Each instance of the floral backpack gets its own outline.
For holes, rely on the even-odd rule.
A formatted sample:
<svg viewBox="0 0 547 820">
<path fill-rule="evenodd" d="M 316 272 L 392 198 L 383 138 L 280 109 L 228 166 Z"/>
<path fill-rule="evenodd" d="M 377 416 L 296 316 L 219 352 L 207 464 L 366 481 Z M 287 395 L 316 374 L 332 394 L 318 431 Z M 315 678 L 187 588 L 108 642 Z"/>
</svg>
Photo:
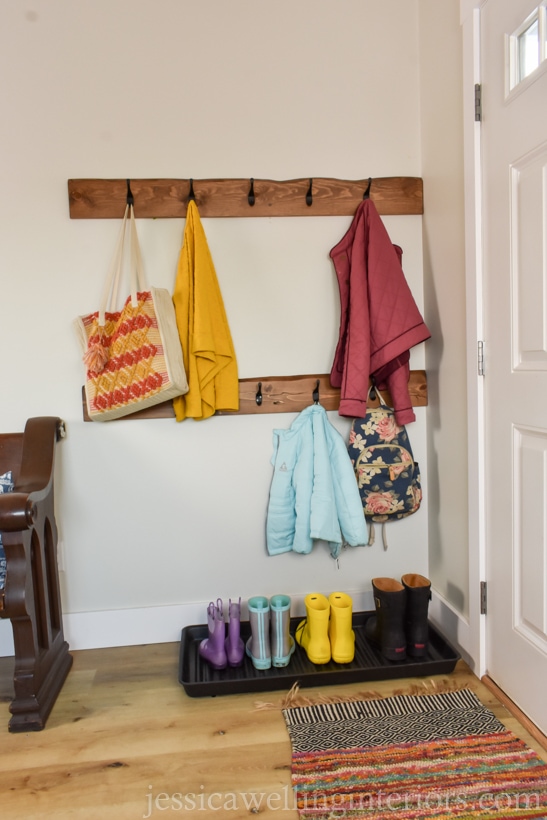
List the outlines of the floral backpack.
<svg viewBox="0 0 547 820">
<path fill-rule="evenodd" d="M 384 549 L 388 547 L 384 526 L 386 522 L 407 517 L 419 509 L 422 497 L 419 465 L 414 459 L 406 428 L 396 424 L 393 409 L 386 405 L 379 393 L 380 406 L 368 409 L 364 417 L 354 419 L 349 438 L 348 451 L 355 473 L 366 519 L 369 524 L 369 546 L 374 543 L 374 522 L 382 523 Z"/>
</svg>

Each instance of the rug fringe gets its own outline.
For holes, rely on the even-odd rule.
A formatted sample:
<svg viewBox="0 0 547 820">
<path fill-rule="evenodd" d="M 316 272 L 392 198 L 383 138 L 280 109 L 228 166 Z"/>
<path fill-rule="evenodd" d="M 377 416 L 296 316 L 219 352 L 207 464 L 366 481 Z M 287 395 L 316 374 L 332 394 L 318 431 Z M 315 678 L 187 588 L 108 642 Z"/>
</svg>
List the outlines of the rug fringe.
<svg viewBox="0 0 547 820">
<path fill-rule="evenodd" d="M 413 696 L 449 693 L 473 688 L 468 684 L 449 679 L 436 680 L 431 678 L 402 688 L 395 689 L 389 693 L 383 694 L 375 690 L 362 691 L 354 694 L 338 695 L 331 695 L 319 694 L 310 696 L 302 694 L 299 683 L 295 683 L 283 698 L 277 703 L 262 701 L 255 702 L 255 710 L 259 711 L 274 710 L 280 710 L 315 705 L 372 700 L 379 700 L 394 696 L 409 695 Z"/>
</svg>

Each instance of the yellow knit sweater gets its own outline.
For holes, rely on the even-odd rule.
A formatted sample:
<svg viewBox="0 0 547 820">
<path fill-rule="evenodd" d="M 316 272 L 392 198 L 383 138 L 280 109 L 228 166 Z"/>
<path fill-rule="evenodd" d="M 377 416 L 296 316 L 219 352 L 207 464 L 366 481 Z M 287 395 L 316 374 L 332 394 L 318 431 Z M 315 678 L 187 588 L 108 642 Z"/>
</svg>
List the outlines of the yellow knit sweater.
<svg viewBox="0 0 547 820">
<path fill-rule="evenodd" d="M 234 348 L 212 258 L 201 222 L 198 209 L 194 201 L 189 201 L 183 241 L 179 259 L 173 299 L 189 389 L 185 395 L 173 399 L 177 422 L 189 417 L 200 420 L 210 417 L 218 410 L 239 410 L 238 372 Z"/>
</svg>

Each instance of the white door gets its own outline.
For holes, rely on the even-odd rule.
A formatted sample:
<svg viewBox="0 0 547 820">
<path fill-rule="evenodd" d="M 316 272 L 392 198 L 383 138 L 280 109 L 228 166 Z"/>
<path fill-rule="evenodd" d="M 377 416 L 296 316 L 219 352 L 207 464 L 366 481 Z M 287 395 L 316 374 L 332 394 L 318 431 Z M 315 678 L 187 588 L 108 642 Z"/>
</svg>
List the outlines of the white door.
<svg viewBox="0 0 547 820">
<path fill-rule="evenodd" d="M 536 59 L 531 48 L 535 37 L 546 38 L 544 20 L 536 28 L 530 16 L 537 8 L 542 16 L 546 6 L 538 0 L 486 0 L 481 11 L 482 120 L 484 284 L 486 463 L 486 549 L 488 604 L 486 620 L 486 645 L 487 673 L 542 730 L 547 733 L 547 248 L 547 65 L 544 42 Z M 530 71 L 537 60 L 538 68 L 509 92 L 507 87 Z M 512 47 L 513 76 L 508 75 L 506 60 Z"/>
</svg>

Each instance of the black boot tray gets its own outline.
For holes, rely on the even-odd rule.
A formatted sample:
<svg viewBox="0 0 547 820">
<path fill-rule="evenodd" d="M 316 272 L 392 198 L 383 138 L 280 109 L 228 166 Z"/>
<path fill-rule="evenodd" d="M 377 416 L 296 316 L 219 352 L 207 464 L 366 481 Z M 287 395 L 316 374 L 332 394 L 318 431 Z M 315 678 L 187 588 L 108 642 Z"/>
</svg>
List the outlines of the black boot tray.
<svg viewBox="0 0 547 820">
<path fill-rule="evenodd" d="M 403 661 L 391 662 L 385 659 L 375 647 L 369 643 L 365 635 L 365 622 L 375 611 L 353 613 L 353 627 L 355 634 L 355 657 L 351 663 L 341 664 L 332 661 L 326 664 L 316 665 L 309 661 L 305 651 L 297 644 L 287 667 L 260 671 L 255 669 L 250 658 L 246 654 L 240 667 L 214 670 L 200 656 L 198 650 L 200 642 L 208 636 L 207 624 L 183 627 L 181 638 L 179 664 L 179 681 L 188 696 L 198 697 L 289 689 L 297 682 L 301 687 L 305 687 L 445 674 L 452 672 L 460 656 L 439 632 L 429 623 L 429 639 L 427 653 L 423 659 L 408 658 Z M 249 621 L 241 623 L 241 636 L 245 642 L 251 634 Z M 291 618 L 290 629 L 292 636 L 301 618 Z"/>
</svg>

